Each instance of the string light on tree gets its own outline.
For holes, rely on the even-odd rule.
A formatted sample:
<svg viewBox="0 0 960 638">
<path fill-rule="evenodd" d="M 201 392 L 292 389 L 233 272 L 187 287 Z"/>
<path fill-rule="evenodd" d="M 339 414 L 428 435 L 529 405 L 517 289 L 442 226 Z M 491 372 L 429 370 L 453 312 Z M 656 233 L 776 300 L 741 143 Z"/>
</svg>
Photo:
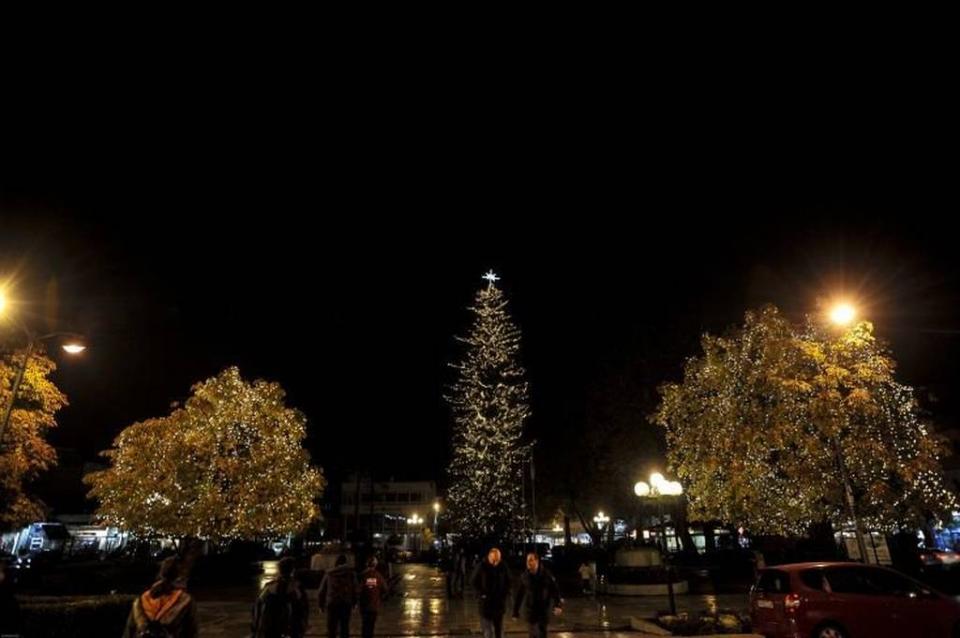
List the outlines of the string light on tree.
<svg viewBox="0 0 960 638">
<path fill-rule="evenodd" d="M 279 384 L 260 380 L 249 383 L 234 366 L 193 387 L 193 395 L 170 415 L 133 424 L 122 431 L 105 455 L 112 463 L 109 469 L 89 475 L 85 480 L 92 488 L 89 495 L 99 501 L 98 514 L 110 523 L 138 534 L 208 538 L 213 540 L 275 538 L 300 531 L 319 515 L 316 504 L 325 484 L 322 472 L 309 464 L 309 454 L 301 447 L 306 435 L 306 419 L 302 413 L 285 405 L 285 394 Z"/>
<path fill-rule="evenodd" d="M 799 326 L 790 322 L 773 306 L 747 313 L 744 324 L 734 335 L 702 337 L 703 355 L 687 361 L 682 382 L 664 385 L 655 421 L 665 429 L 669 462 L 687 489 L 691 516 L 704 520 L 721 520 L 763 533 L 804 534 L 812 523 L 828 521 L 838 528 L 850 525 L 852 515 L 871 529 L 894 530 L 904 526 L 924 527 L 930 514 L 943 520 L 955 506 L 955 497 L 946 488 L 941 465 L 945 443 L 922 422 L 912 389 L 894 380 L 895 364 L 886 348 L 874 338 L 872 324 L 862 321 L 837 333 L 836 326 L 811 318 Z M 847 310 L 836 319 L 852 319 Z"/>
<path fill-rule="evenodd" d="M 529 416 L 528 389 L 524 369 L 519 365 L 520 332 L 506 310 L 507 301 L 496 283 L 500 278 L 491 271 L 482 276 L 488 285 L 477 292 L 472 306 L 473 320 L 467 336 L 459 339 L 466 346 L 462 358 L 453 366 L 459 374 L 447 398 L 453 414 L 453 454 L 448 470 L 450 481 L 446 511 L 453 528 L 464 538 L 474 540 L 510 537 L 520 526 L 522 515 L 522 471 L 531 447 L 522 441 L 524 420 Z"/>
</svg>

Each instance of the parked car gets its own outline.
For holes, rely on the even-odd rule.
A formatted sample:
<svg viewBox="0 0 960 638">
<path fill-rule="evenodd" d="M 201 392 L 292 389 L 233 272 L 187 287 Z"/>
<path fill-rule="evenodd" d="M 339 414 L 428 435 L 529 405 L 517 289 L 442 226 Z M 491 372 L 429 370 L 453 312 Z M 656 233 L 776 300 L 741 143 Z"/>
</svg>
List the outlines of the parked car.
<svg viewBox="0 0 960 638">
<path fill-rule="evenodd" d="M 960 568 L 960 554 L 951 550 L 947 550 L 932 548 L 918 548 L 911 558 L 912 558 L 919 572 L 932 570 L 955 569 Z"/>
<path fill-rule="evenodd" d="M 960 554 L 944 549 L 917 548 L 909 551 L 898 553 L 894 565 L 898 570 L 941 592 L 955 596 L 960 595 Z"/>
<path fill-rule="evenodd" d="M 750 594 L 750 606 L 754 632 L 773 638 L 898 638 L 908 636 L 919 638 L 960 638 L 960 602 L 892 569 L 855 563 L 830 562 L 787 564 L 761 570 Z"/>
<path fill-rule="evenodd" d="M 43 570 L 48 569 L 53 566 L 61 564 L 63 560 L 62 554 L 58 552 L 36 552 L 34 553 L 23 553 L 18 556 L 12 566 L 16 569 L 21 570 Z"/>
</svg>

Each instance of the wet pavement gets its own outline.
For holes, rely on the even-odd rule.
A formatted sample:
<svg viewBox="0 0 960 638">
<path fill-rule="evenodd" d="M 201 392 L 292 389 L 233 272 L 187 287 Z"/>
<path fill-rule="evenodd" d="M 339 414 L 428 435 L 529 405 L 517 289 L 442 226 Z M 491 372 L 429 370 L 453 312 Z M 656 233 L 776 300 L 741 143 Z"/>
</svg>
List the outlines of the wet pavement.
<svg viewBox="0 0 960 638">
<path fill-rule="evenodd" d="M 463 598 L 450 600 L 446 596 L 444 577 L 437 569 L 426 565 L 402 565 L 397 568 L 397 580 L 393 594 L 380 613 L 376 629 L 377 636 L 424 636 L 481 634 L 476 600 L 470 591 Z M 667 597 L 579 597 L 566 599 L 563 614 L 554 618 L 550 626 L 551 634 L 560 637 L 574 632 L 578 638 L 605 636 L 612 638 L 629 635 L 621 632 L 628 629 L 630 616 L 651 617 L 668 608 Z M 241 638 L 248 635 L 251 610 L 255 592 L 238 589 L 207 593 L 199 597 L 199 612 L 202 636 Z M 677 595 L 678 611 L 698 612 L 702 610 L 729 609 L 746 609 L 747 601 L 745 593 L 719 595 Z M 309 590 L 311 613 L 309 636 L 325 636 L 325 618 L 317 607 L 317 590 Z M 511 619 L 508 614 L 504 624 L 505 632 L 526 634 L 526 624 Z M 359 635 L 359 615 L 354 611 L 351 634 Z"/>
</svg>

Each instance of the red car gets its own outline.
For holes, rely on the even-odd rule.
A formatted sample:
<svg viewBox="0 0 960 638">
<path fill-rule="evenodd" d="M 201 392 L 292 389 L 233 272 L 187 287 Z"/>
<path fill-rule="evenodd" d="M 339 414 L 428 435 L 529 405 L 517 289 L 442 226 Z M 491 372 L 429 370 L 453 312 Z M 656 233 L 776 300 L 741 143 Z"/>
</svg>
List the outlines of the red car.
<svg viewBox="0 0 960 638">
<path fill-rule="evenodd" d="M 750 602 L 753 630 L 770 638 L 960 638 L 960 602 L 891 569 L 854 563 L 802 563 L 777 566 L 761 570 L 750 594 Z"/>
</svg>

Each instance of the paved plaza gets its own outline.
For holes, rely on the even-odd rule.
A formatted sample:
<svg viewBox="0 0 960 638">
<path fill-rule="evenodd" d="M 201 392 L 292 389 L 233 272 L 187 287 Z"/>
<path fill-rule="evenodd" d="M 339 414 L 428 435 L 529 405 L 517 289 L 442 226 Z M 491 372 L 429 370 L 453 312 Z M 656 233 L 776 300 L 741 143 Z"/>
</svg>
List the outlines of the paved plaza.
<svg viewBox="0 0 960 638">
<path fill-rule="evenodd" d="M 403 565 L 398 568 L 399 579 L 392 595 L 381 611 L 377 626 L 377 636 L 423 636 L 480 634 L 480 627 L 476 601 L 469 590 L 464 598 L 451 600 L 446 597 L 444 576 L 434 568 L 426 565 Z M 558 637 L 573 632 L 580 638 L 595 636 L 616 637 L 629 628 L 630 616 L 649 617 L 669 607 L 666 597 L 602 597 L 578 597 L 566 599 L 563 616 L 554 618 L 551 629 Z M 251 608 L 255 592 L 250 591 L 246 600 L 242 589 L 202 593 L 198 596 L 202 636 L 241 638 L 248 635 Z M 677 597 L 678 610 L 696 613 L 702 610 L 727 609 L 745 609 L 746 595 L 681 595 Z M 316 590 L 310 590 L 311 614 L 309 636 L 325 636 L 325 619 L 318 609 Z M 526 634 L 525 624 L 507 617 L 504 630 L 509 633 Z M 359 635 L 359 616 L 355 611 L 350 633 Z"/>
</svg>

